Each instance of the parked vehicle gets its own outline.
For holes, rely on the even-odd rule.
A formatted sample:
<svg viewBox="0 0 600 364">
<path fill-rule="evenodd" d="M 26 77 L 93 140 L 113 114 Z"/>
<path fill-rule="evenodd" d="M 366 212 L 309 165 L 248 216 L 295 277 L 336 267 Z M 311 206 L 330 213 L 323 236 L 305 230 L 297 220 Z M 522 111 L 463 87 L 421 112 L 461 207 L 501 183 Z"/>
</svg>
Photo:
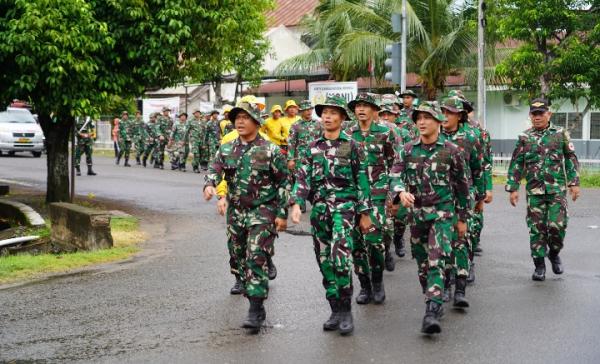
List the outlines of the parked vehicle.
<svg viewBox="0 0 600 364">
<path fill-rule="evenodd" d="M 44 147 L 45 138 L 42 130 L 29 110 L 25 108 L 8 107 L 6 111 L 0 111 L 0 154 L 5 153 L 11 156 L 18 152 L 30 152 L 35 157 L 41 157 Z"/>
</svg>

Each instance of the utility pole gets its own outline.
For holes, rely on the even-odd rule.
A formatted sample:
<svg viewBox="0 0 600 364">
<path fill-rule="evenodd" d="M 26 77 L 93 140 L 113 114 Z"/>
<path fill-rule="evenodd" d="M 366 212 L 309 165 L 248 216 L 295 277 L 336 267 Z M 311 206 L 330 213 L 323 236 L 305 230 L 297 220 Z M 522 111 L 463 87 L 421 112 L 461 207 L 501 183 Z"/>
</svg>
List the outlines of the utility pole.
<svg viewBox="0 0 600 364">
<path fill-rule="evenodd" d="M 402 23 L 401 30 L 401 73 L 400 77 L 401 81 L 400 85 L 401 87 L 401 92 L 404 92 L 406 89 L 406 79 L 407 57 L 407 0 L 403 0 L 402 2 L 401 25 Z"/>
<path fill-rule="evenodd" d="M 485 13 L 486 5 L 484 0 L 479 0 L 478 13 L 478 86 L 478 96 L 477 100 L 478 112 L 478 120 L 485 129 L 487 123 L 486 116 L 486 85 L 484 73 L 485 61 L 484 63 L 485 55 L 485 33 L 484 33 L 486 24 L 485 17 Z"/>
</svg>

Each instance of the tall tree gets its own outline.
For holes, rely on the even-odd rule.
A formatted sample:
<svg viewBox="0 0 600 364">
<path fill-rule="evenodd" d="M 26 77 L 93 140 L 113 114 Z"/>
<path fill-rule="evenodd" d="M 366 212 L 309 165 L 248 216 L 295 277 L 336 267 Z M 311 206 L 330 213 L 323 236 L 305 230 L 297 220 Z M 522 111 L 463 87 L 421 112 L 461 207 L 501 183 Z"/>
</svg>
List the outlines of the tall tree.
<svg viewBox="0 0 600 364">
<path fill-rule="evenodd" d="M 50 202 L 69 200 L 68 159 L 68 139 L 75 117 L 87 115 L 96 116 L 105 104 L 115 95 L 125 98 L 142 95 L 145 88 L 170 86 L 182 81 L 184 77 L 193 73 L 195 64 L 201 64 L 222 47 L 232 48 L 246 40 L 244 32 L 222 18 L 224 12 L 247 11 L 249 2 L 237 2 L 189 0 L 15 0 L 0 0 L 0 101 L 5 104 L 14 97 L 31 101 L 38 116 L 48 142 L 48 175 L 46 200 Z"/>
<path fill-rule="evenodd" d="M 401 12 L 401 0 L 325 0 L 316 10 L 314 16 L 305 21 L 307 32 L 305 37 L 311 46 L 311 51 L 283 62 L 277 70 L 280 75 L 293 74 L 311 71 L 326 66 L 336 80 L 346 80 L 369 76 L 369 63 L 374 62 L 376 78 L 382 79 L 385 73 L 384 61 L 386 57 L 385 46 L 397 40 L 397 36 L 393 33 L 390 19 L 393 12 Z M 458 5 L 459 1 L 441 0 L 409 0 L 407 9 L 408 27 L 408 70 L 417 73 L 426 99 L 435 99 L 437 92 L 443 90 L 447 76 L 459 73 L 466 57 L 475 47 L 475 34 L 470 31 L 463 15 L 463 5 Z"/>
</svg>

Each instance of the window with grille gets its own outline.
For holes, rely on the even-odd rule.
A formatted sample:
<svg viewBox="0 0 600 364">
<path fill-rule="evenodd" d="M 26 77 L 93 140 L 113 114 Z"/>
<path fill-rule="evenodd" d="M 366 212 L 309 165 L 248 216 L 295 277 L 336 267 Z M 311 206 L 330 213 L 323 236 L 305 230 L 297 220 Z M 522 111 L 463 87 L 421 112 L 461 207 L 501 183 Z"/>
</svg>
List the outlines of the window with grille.
<svg viewBox="0 0 600 364">
<path fill-rule="evenodd" d="M 600 113 L 591 113 L 590 124 L 590 139 L 600 139 Z"/>
<path fill-rule="evenodd" d="M 569 133 L 572 139 L 582 139 L 582 131 L 583 121 L 581 113 L 554 113 L 551 118 L 551 122 L 555 125 L 565 128 Z"/>
</svg>

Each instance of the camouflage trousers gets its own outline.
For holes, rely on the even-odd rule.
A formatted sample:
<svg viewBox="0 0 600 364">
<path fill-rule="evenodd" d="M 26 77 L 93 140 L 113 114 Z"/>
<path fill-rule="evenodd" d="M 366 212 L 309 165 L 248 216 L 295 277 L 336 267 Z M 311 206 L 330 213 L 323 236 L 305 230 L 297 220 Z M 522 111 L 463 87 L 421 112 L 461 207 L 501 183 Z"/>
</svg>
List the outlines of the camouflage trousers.
<svg viewBox="0 0 600 364">
<path fill-rule="evenodd" d="M 373 201 L 373 209 L 370 214 L 371 219 L 375 228 L 374 231 L 364 234 L 359 229 L 357 225 L 353 230 L 353 239 L 354 245 L 352 253 L 354 262 L 355 273 L 369 275 L 371 271 L 377 273 L 382 272 L 384 268 L 385 250 L 384 235 L 389 235 L 390 227 L 388 224 L 388 220 L 385 209 L 385 200 L 381 201 Z"/>
<path fill-rule="evenodd" d="M 143 157 L 144 161 L 145 159 L 146 161 L 151 154 L 154 158 L 154 151 L 157 145 L 156 142 L 149 142 L 145 144 L 145 145 Z"/>
<path fill-rule="evenodd" d="M 393 220 L 393 234 L 401 234 L 403 235 L 407 227 L 408 209 L 400 205 L 396 215 Z"/>
<path fill-rule="evenodd" d="M 351 202 L 344 203 L 334 207 L 322 202 L 315 202 L 312 208 L 310 220 L 311 224 L 315 255 L 322 275 L 322 282 L 326 292 L 326 298 L 351 298 L 353 293 L 352 276 L 352 259 L 353 243 L 352 232 L 356 224 L 355 203 Z"/>
<path fill-rule="evenodd" d="M 136 152 L 136 159 L 138 159 L 142 158 L 145 153 L 145 144 L 143 139 L 136 139 L 134 142 L 134 144 Z"/>
<path fill-rule="evenodd" d="M 203 145 L 200 143 L 192 143 L 194 142 L 190 143 L 191 147 L 190 150 L 192 154 L 192 167 L 195 169 L 199 168 L 201 165 L 205 165 L 208 163 L 206 159 L 205 153 L 203 153 Z"/>
<path fill-rule="evenodd" d="M 266 224 L 258 224 L 247 226 L 243 223 L 246 213 L 244 210 L 230 205 L 227 212 L 227 233 L 230 269 L 232 274 L 239 275 L 245 288 L 247 297 L 253 297 L 268 298 L 268 265 L 267 260 L 272 254 L 275 239 L 277 235 L 275 228 L 274 223 Z"/>
<path fill-rule="evenodd" d="M 75 166 L 80 167 L 81 156 L 85 153 L 86 159 L 86 163 L 88 166 L 92 166 L 93 143 L 92 141 L 77 140 L 77 145 L 75 151 Z"/>
<path fill-rule="evenodd" d="M 130 155 L 131 148 L 132 142 L 129 140 L 119 140 L 119 157 L 124 157 L 125 159 L 129 159 Z"/>
<path fill-rule="evenodd" d="M 458 238 L 458 232 L 454 229 L 452 236 L 451 247 L 451 253 L 447 262 L 446 269 L 446 274 L 454 274 L 458 277 L 466 278 L 468 276 L 472 260 L 470 259 L 472 252 L 470 243 L 472 232 L 473 220 L 471 217 L 466 220 L 467 230 L 465 234 L 462 238 Z"/>
<path fill-rule="evenodd" d="M 545 257 L 548 249 L 552 252 L 558 253 L 562 249 L 568 221 L 568 213 L 566 195 L 565 193 L 555 193 L 557 194 L 527 195 L 527 224 L 529 228 L 530 236 L 530 245 L 532 257 Z"/>
<path fill-rule="evenodd" d="M 186 145 L 174 148 L 170 154 L 170 161 L 173 169 L 174 168 L 185 168 L 185 166 L 187 162 L 187 157 L 189 154 L 189 146 L 187 145 Z"/>
<path fill-rule="evenodd" d="M 471 254 L 470 259 L 472 263 L 473 260 L 474 252 L 477 248 L 479 246 L 481 234 L 482 232 L 484 220 L 483 212 L 474 212 L 473 216 L 471 221 L 472 225 L 470 228 L 470 234 Z"/>
<path fill-rule="evenodd" d="M 443 304 L 442 294 L 444 289 L 444 280 L 446 263 L 451 252 L 451 243 L 454 232 L 454 223 L 452 218 L 440 218 L 430 221 L 418 221 L 410 225 L 411 245 L 411 252 L 417 263 L 419 280 L 425 292 L 426 297 L 426 301 L 434 301 L 440 304 Z"/>
<path fill-rule="evenodd" d="M 164 164 L 164 155 L 167 142 L 165 140 L 161 141 L 159 140 L 156 145 L 154 149 L 154 158 L 155 164 L 162 165 Z"/>
</svg>

